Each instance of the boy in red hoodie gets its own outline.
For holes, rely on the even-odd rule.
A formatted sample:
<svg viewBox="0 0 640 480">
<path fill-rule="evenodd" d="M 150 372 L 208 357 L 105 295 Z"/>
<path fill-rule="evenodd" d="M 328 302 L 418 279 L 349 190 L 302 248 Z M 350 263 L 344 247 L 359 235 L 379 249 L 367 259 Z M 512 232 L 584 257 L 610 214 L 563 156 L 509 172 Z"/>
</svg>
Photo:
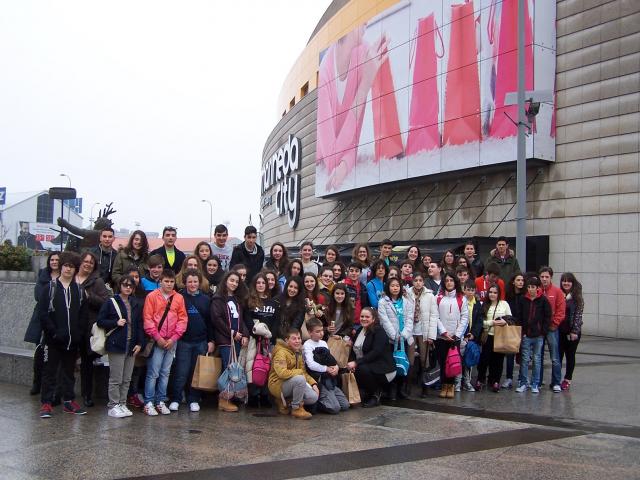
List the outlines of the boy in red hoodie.
<svg viewBox="0 0 640 480">
<path fill-rule="evenodd" d="M 165 404 L 166 393 L 170 369 L 175 355 L 177 341 L 181 338 L 186 330 L 188 322 L 188 318 L 183 296 L 174 291 L 175 281 L 175 273 L 170 269 L 165 269 L 160 276 L 160 287 L 147 295 L 143 311 L 144 329 L 147 336 L 152 338 L 155 343 L 152 352 L 148 357 L 144 399 L 145 404 L 144 411 L 148 416 L 157 416 L 159 412 L 165 415 L 171 413 Z"/>
<path fill-rule="evenodd" d="M 559 352 L 559 336 L 558 327 L 564 321 L 566 305 L 565 296 L 559 288 L 552 284 L 553 270 L 550 266 L 542 266 L 539 271 L 539 277 L 543 294 L 549 302 L 552 314 L 552 321 L 546 336 L 546 341 L 549 346 L 549 350 L 552 363 L 552 376 L 551 387 L 554 393 L 561 393 L 561 366 Z M 543 362 L 541 362 L 540 369 L 540 377 L 542 382 L 543 374 Z"/>
</svg>

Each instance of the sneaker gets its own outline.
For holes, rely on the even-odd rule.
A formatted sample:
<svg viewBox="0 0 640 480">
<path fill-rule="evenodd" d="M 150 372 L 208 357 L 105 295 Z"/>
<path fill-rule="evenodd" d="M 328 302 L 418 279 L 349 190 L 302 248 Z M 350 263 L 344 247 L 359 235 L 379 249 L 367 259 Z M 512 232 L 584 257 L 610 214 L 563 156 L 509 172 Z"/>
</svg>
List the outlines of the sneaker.
<svg viewBox="0 0 640 480">
<path fill-rule="evenodd" d="M 163 402 L 159 402 L 156 406 L 157 411 L 162 414 L 165 415 L 169 415 L 171 412 L 167 407 L 165 403 Z"/>
<path fill-rule="evenodd" d="M 570 389 L 570 385 L 571 385 L 569 381 L 565 379 L 565 380 L 562 381 L 561 386 L 562 391 L 566 391 Z"/>
<path fill-rule="evenodd" d="M 126 415 L 119 405 L 115 405 L 115 406 L 109 409 L 108 412 L 108 416 L 116 418 L 124 418 Z"/>
<path fill-rule="evenodd" d="M 159 414 L 158 413 L 152 402 L 149 402 L 145 404 L 144 409 L 144 413 L 149 416 L 156 416 Z"/>
<path fill-rule="evenodd" d="M 136 395 L 132 395 L 127 398 L 127 405 L 131 406 L 135 408 L 139 408 L 141 409 L 145 407 L 144 402 L 142 402 L 137 394 Z"/>
<path fill-rule="evenodd" d="M 78 404 L 75 401 L 71 400 L 69 401 L 64 401 L 63 412 L 66 413 L 78 415 L 85 415 L 87 412 Z"/>
<path fill-rule="evenodd" d="M 199 412 L 200 410 L 200 406 L 198 402 L 191 402 L 189 406 L 191 412 Z"/>
<path fill-rule="evenodd" d="M 539 387 L 537 386 L 532 386 L 531 388 L 531 392 L 534 394 L 539 394 L 540 390 L 539 392 Z"/>
<path fill-rule="evenodd" d="M 482 382 L 478 381 L 476 381 L 475 386 L 476 387 L 474 387 L 476 391 L 481 391 L 484 385 Z"/>
<path fill-rule="evenodd" d="M 454 388 L 455 392 L 461 392 L 461 385 L 456 383 Z"/>
<path fill-rule="evenodd" d="M 501 388 L 504 389 L 512 389 L 513 385 L 512 379 L 508 378 L 501 384 Z"/>
<path fill-rule="evenodd" d="M 514 390 L 518 393 L 524 393 L 527 389 L 527 385 L 525 384 L 526 385 L 521 385 Z"/>
<path fill-rule="evenodd" d="M 124 404 L 120 404 L 120 409 L 125 415 L 127 417 L 133 416 L 133 412 Z"/>
<path fill-rule="evenodd" d="M 41 405 L 40 414 L 40 418 L 48 418 L 52 417 L 52 405 L 49 403 L 44 403 Z"/>
<path fill-rule="evenodd" d="M 467 383 L 463 384 L 463 390 L 466 391 L 470 392 L 474 392 L 476 391 L 472 384 L 469 382 L 465 382 Z"/>
<path fill-rule="evenodd" d="M 172 411 L 178 411 L 179 409 L 179 403 L 174 401 L 169 404 L 169 410 Z"/>
<path fill-rule="evenodd" d="M 560 385 L 554 385 L 553 388 L 553 392 L 556 393 L 560 393 L 562 390 Z"/>
<path fill-rule="evenodd" d="M 492 386 L 492 390 L 494 393 L 498 393 L 500 390 L 500 386 L 498 382 L 494 382 Z"/>
</svg>

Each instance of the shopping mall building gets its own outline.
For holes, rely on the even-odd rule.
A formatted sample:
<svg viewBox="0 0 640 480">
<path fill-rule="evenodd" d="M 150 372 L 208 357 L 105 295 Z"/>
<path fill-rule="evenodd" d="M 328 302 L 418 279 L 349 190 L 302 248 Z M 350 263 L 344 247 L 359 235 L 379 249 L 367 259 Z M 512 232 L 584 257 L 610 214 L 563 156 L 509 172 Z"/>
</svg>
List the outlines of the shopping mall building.
<svg viewBox="0 0 640 480">
<path fill-rule="evenodd" d="M 517 90 L 517 0 L 334 0 L 320 20 L 303 51 L 287 75 L 278 100 L 278 120 L 266 142 L 262 162 L 261 232 L 266 250 L 276 239 L 295 250 L 303 240 L 312 240 L 319 253 L 329 244 L 339 244 L 346 252 L 354 243 L 366 242 L 375 247 L 382 239 L 391 238 L 401 248 L 414 242 L 435 255 L 450 246 L 460 247 L 469 236 L 477 239 L 483 259 L 498 235 L 516 236 L 516 171 L 517 107 L 509 103 L 507 94 Z M 639 292 L 640 250 L 640 2 L 635 0 L 527 0 L 525 12 L 525 86 L 540 102 L 536 117 L 530 116 L 526 141 L 527 171 L 527 265 L 530 270 L 548 262 L 556 272 L 573 271 L 583 284 L 585 295 L 584 333 L 614 337 L 640 338 Z"/>
</svg>

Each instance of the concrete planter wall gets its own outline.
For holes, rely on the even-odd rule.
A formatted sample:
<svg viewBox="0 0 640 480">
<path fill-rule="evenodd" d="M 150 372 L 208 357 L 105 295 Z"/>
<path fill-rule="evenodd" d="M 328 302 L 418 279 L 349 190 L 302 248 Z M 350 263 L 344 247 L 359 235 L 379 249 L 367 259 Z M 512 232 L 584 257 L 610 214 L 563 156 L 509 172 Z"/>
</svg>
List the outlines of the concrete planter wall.
<svg viewBox="0 0 640 480">
<path fill-rule="evenodd" d="M 35 283 L 36 279 L 36 273 L 32 271 L 14 271 L 0 270 L 0 281 L 13 282 L 18 282 Z"/>
</svg>

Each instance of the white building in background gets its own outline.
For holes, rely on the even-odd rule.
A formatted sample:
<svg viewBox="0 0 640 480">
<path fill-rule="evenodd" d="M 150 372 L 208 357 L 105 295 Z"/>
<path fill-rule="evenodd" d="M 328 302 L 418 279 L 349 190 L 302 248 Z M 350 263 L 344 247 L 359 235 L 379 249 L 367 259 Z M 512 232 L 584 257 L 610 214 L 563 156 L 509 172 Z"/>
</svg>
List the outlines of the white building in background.
<svg viewBox="0 0 640 480">
<path fill-rule="evenodd" d="M 61 215 L 63 208 L 61 200 L 50 200 L 47 189 L 42 191 L 20 192 L 6 192 L 6 203 L 0 212 L 0 238 L 3 242 L 8 239 L 15 245 L 20 244 L 33 249 L 51 249 L 56 248 L 52 242 L 59 234 L 59 228 L 55 222 Z M 82 227 L 83 217 L 76 212 L 74 208 L 64 205 L 64 218 L 74 226 Z"/>
</svg>

